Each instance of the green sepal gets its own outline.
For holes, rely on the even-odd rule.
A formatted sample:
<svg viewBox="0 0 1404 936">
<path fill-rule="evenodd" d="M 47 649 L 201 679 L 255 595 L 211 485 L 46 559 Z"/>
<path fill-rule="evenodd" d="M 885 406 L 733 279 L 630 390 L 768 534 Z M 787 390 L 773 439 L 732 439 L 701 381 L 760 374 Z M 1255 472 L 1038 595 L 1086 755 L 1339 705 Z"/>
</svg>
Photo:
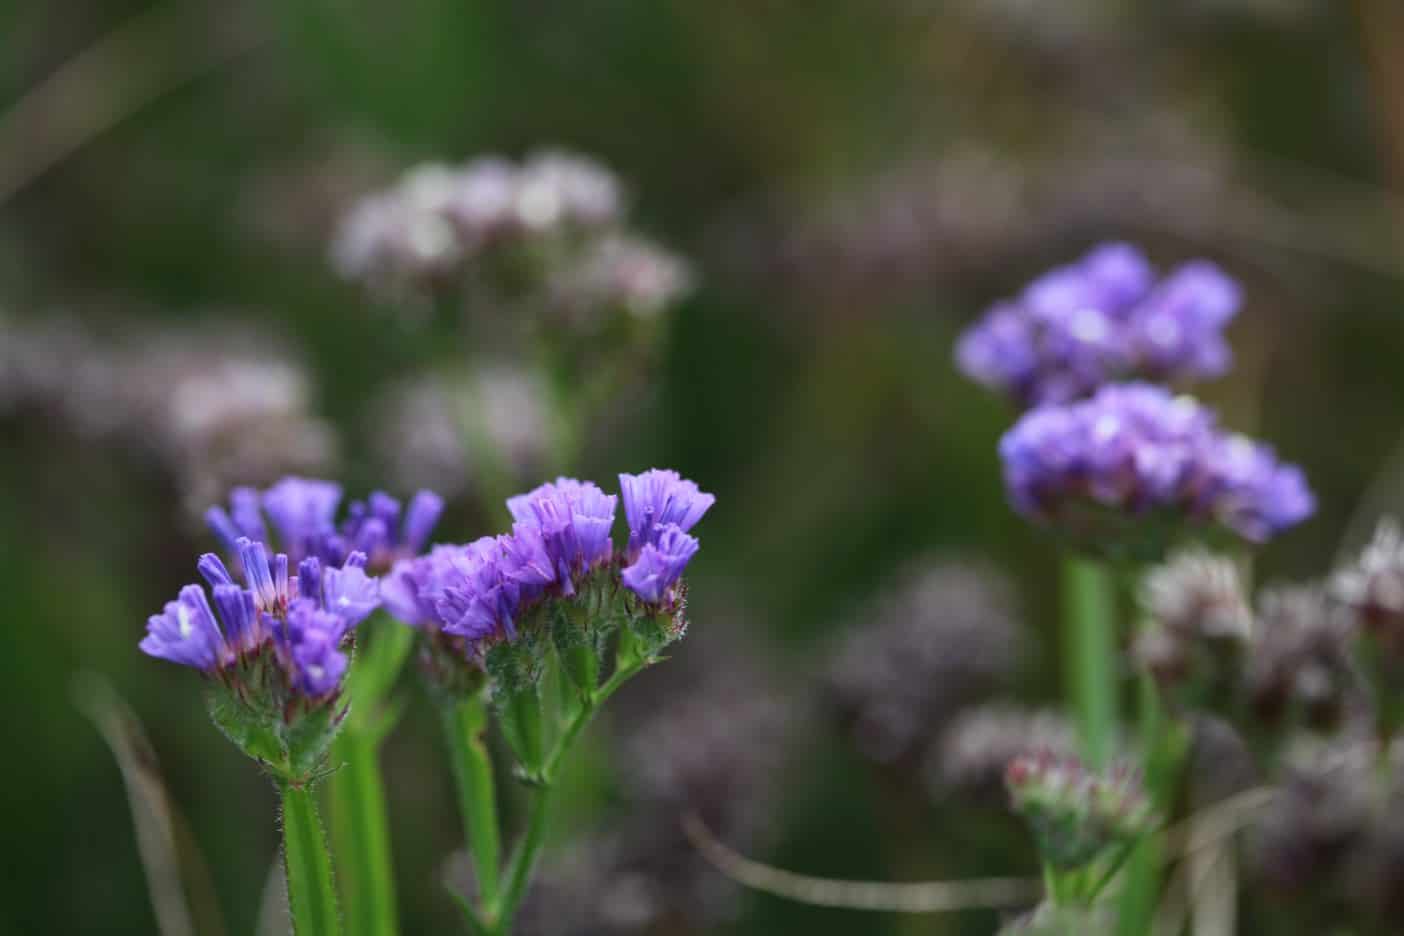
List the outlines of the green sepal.
<svg viewBox="0 0 1404 936">
<path fill-rule="evenodd" d="M 533 631 L 523 631 L 516 641 L 498 643 L 490 648 L 484 658 L 486 670 L 491 678 L 491 696 L 503 733 L 518 761 L 523 777 L 529 780 L 540 776 L 544 763 L 543 713 L 540 686 L 544 665 L 544 649 Z"/>
<path fill-rule="evenodd" d="M 581 695 L 587 697 L 598 687 L 601 666 L 600 659 L 600 640 L 592 626 L 592 617 L 586 609 L 574 603 L 562 603 L 557 605 L 552 620 L 551 634 L 564 671 Z"/>
<path fill-rule="evenodd" d="M 286 727 L 285 735 L 289 770 L 292 778 L 298 780 L 313 777 L 325 771 L 329 750 L 348 713 L 348 707 L 344 702 L 322 705 L 310 711 L 296 715 Z"/>
<path fill-rule="evenodd" d="M 277 713 L 258 710 L 247 704 L 226 687 L 218 685 L 207 696 L 207 709 L 214 724 L 233 744 L 257 762 L 268 765 L 279 773 L 283 772 L 286 760 L 285 751 L 278 731 L 279 717 Z"/>
<path fill-rule="evenodd" d="M 643 613 L 630 618 L 628 630 L 634 639 L 633 651 L 642 663 L 651 664 L 657 661 L 659 653 L 666 647 L 678 639 L 680 631 L 675 614 L 664 611 L 653 613 Z"/>
<path fill-rule="evenodd" d="M 278 782 L 298 786 L 312 782 L 326 774 L 328 752 L 346 716 L 346 703 L 333 700 L 307 710 L 299 702 L 289 711 L 285 712 L 270 706 L 253 704 L 246 695 L 223 685 L 216 685 L 207 698 L 207 708 L 212 720 L 222 733 L 248 756 L 263 766 Z"/>
</svg>

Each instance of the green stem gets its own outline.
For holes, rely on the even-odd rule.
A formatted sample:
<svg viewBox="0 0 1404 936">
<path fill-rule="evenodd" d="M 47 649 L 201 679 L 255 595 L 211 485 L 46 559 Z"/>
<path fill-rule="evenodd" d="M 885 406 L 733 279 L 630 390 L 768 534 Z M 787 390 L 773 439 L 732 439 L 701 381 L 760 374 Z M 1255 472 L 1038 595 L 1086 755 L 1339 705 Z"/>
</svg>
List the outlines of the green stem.
<svg viewBox="0 0 1404 936">
<path fill-rule="evenodd" d="M 348 725 L 335 742 L 333 758 L 343 765 L 333 777 L 330 792 L 330 817 L 334 843 L 341 867 L 340 885 L 347 916 L 348 936 L 393 936 L 398 930 L 394 876 L 384 786 L 378 762 L 379 746 L 375 737 L 357 725 Z"/>
<path fill-rule="evenodd" d="M 500 869 L 500 842 L 493 768 L 485 737 L 488 721 L 487 705 L 480 692 L 444 707 L 443 717 L 469 852 L 473 863 L 481 906 L 490 907 L 498 900 Z"/>
<path fill-rule="evenodd" d="M 591 721 L 595 712 L 610 698 L 617 689 L 646 665 L 643 660 L 616 667 L 609 680 L 583 700 L 579 708 L 567 724 L 545 761 L 540 776 L 540 785 L 534 792 L 524 833 L 510 860 L 505 876 L 500 903 L 496 907 L 484 901 L 485 915 L 490 922 L 490 932 L 502 936 L 510 933 L 513 918 L 524 896 L 544 844 L 549 815 L 555 792 L 556 771 L 581 732 Z"/>
<path fill-rule="evenodd" d="M 1117 650 L 1115 584 L 1109 569 L 1096 561 L 1070 556 L 1064 560 L 1062 587 L 1065 689 L 1076 718 L 1086 761 L 1095 770 L 1105 766 L 1111 755 L 1117 724 Z"/>
<path fill-rule="evenodd" d="M 309 787 L 283 783 L 282 788 L 282 820 L 284 840 L 284 862 L 289 903 L 295 936 L 336 936 L 341 932 L 330 856 L 321 822 L 317 812 L 314 794 Z"/>
<path fill-rule="evenodd" d="M 341 867 L 340 882 L 350 936 L 393 936 L 398 930 L 394 873 L 384 785 L 378 759 L 380 743 L 391 719 L 384 713 L 382 703 L 397 679 L 413 640 L 413 630 L 380 614 L 361 625 L 359 643 L 347 689 L 352 708 L 333 748 L 332 763 L 341 765 L 329 780 L 329 806 L 333 847 Z"/>
<path fill-rule="evenodd" d="M 1186 739 L 1182 726 L 1166 715 L 1154 678 L 1144 673 L 1138 682 L 1139 726 L 1147 793 L 1156 812 L 1165 820 L 1170 817 L 1185 751 Z M 1127 936 L 1138 936 L 1150 930 L 1158 898 L 1165 859 L 1164 833 L 1157 830 L 1148 834 L 1136 847 L 1131 856 L 1118 916 L 1118 932 Z"/>
</svg>

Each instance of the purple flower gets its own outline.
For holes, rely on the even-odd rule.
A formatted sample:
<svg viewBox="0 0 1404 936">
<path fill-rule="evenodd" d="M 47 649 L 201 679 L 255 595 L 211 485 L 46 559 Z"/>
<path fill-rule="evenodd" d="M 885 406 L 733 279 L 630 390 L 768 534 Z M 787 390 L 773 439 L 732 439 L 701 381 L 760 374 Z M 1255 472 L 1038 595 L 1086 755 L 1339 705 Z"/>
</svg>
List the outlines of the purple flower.
<svg viewBox="0 0 1404 936">
<path fill-rule="evenodd" d="M 1156 284 L 1152 268 L 1136 248 L 1122 244 L 1107 244 L 1094 249 L 1076 263 L 1050 271 L 1031 282 L 1017 300 L 997 303 L 959 338 L 955 351 L 957 366 L 972 380 L 1001 391 L 1027 406 L 1066 402 L 1085 396 L 1105 384 L 1132 376 L 1160 380 L 1209 378 L 1223 374 L 1232 360 L 1222 333 L 1242 301 L 1238 286 L 1213 264 L 1203 261 L 1189 262 Z"/>
<path fill-rule="evenodd" d="M 466 545 L 452 550 L 440 570 L 436 589 L 424 596 L 433 601 L 436 617 L 444 632 L 476 641 L 489 638 L 512 639 L 516 637 L 516 619 L 522 603 L 522 586 L 509 575 L 514 566 L 504 546 L 505 537 L 486 536 Z"/>
<path fill-rule="evenodd" d="M 347 627 L 356 625 L 370 615 L 381 603 L 378 580 L 367 575 L 365 571 L 366 554 L 354 551 L 341 568 L 328 568 L 321 574 L 322 597 L 324 606 L 342 619 Z"/>
<path fill-rule="evenodd" d="M 522 563 L 520 571 L 535 580 L 545 573 L 535 564 L 542 558 L 548 559 L 554 575 L 531 584 L 557 583 L 565 594 L 573 595 L 575 581 L 611 557 L 612 551 L 610 532 L 614 521 L 617 497 L 605 494 L 593 483 L 562 477 L 529 492 L 509 499 L 506 505 L 517 523 L 513 533 L 521 541 L 512 544 L 512 554 L 520 556 Z M 538 550 L 534 535 L 528 528 L 533 526 L 539 530 L 541 543 Z"/>
<path fill-rule="evenodd" d="M 648 605 L 671 604 L 671 591 L 689 562 L 699 548 L 698 540 L 686 533 L 676 524 L 668 523 L 655 528 L 655 540 L 644 544 L 634 562 L 621 571 L 621 582 Z"/>
<path fill-rule="evenodd" d="M 1178 521 L 1216 523 L 1253 542 L 1261 542 L 1308 517 L 1315 505 L 1300 469 L 1279 462 L 1269 447 L 1217 429 L 1213 413 L 1188 397 L 1176 397 L 1160 387 L 1144 384 L 1108 385 L 1086 400 L 1065 405 L 1039 406 L 1025 414 L 999 443 L 1009 498 L 1019 513 L 1057 524 L 1076 536 L 1088 532 L 1078 527 L 1101 512 L 1133 517 L 1155 514 Z"/>
<path fill-rule="evenodd" d="M 385 571 L 396 561 L 422 552 L 443 509 L 443 499 L 426 489 L 416 493 L 402 514 L 400 502 L 384 492 L 375 491 L 364 501 L 354 501 L 347 507 L 345 519 L 338 528 L 335 516 L 343 494 L 340 485 L 330 481 L 287 476 L 262 493 L 252 488 L 237 488 L 231 492 L 229 512 L 217 506 L 206 512 L 206 522 L 232 556 L 239 556 L 239 539 L 266 544 L 271 543 L 261 512 L 266 512 L 291 563 L 298 563 L 311 555 L 330 565 L 342 565 L 353 552 L 365 553 L 369 569 Z"/>
<path fill-rule="evenodd" d="M 630 531 L 627 556 L 630 562 L 636 561 L 644 545 L 658 542 L 662 527 L 672 524 L 682 532 L 690 530 L 716 501 L 712 494 L 702 492 L 694 482 L 682 478 L 675 470 L 652 469 L 638 475 L 620 474 L 619 479 L 628 526 Z"/>
<path fill-rule="evenodd" d="M 218 555 L 204 554 L 196 567 L 212 588 L 216 616 L 202 587 L 190 584 L 181 590 L 178 600 L 167 604 L 162 614 L 152 616 L 140 648 L 150 655 L 198 669 L 231 685 L 243 683 L 273 695 L 270 701 L 281 707 L 299 696 L 319 701 L 338 689 L 348 661 L 338 648 L 347 632 L 380 605 L 379 582 L 365 573 L 365 554 L 353 553 L 342 566 L 326 566 L 314 556 L 302 560 L 295 577 L 289 574 L 289 557 L 283 552 L 270 557 L 264 544 L 240 536 L 235 543 L 245 582 L 238 582 Z M 270 664 L 284 676 L 279 686 L 249 673 L 251 669 Z"/>
<path fill-rule="evenodd" d="M 324 556 L 341 559 L 352 550 L 366 553 L 371 568 L 386 569 L 397 560 L 417 555 L 423 550 L 443 510 L 443 499 L 433 492 L 422 490 L 412 498 L 402 518 L 400 502 L 384 492 L 375 491 L 363 502 L 354 502 L 348 507 L 347 518 L 336 535 L 327 538 L 323 547 Z"/>
<path fill-rule="evenodd" d="M 319 608 L 314 600 L 300 599 L 290 608 L 284 627 L 284 648 L 294 685 L 303 694 L 312 698 L 325 697 L 337 691 L 348 667 L 348 658 L 339 648 L 348 626 L 346 618 Z"/>
<path fill-rule="evenodd" d="M 342 496 L 342 486 L 330 481 L 292 477 L 286 477 L 265 491 L 262 498 L 263 507 L 275 526 L 282 542 L 296 560 L 317 552 L 324 540 L 335 532 L 334 518 Z"/>
<path fill-rule="evenodd" d="M 228 655 L 227 645 L 202 588 L 196 585 L 189 585 L 182 589 L 177 600 L 166 604 L 161 614 L 150 616 L 147 636 L 140 642 L 140 649 L 149 655 L 208 672 L 215 670 Z"/>
<path fill-rule="evenodd" d="M 242 537 L 261 542 L 268 542 L 268 536 L 260 510 L 260 495 L 256 489 L 248 487 L 236 487 L 230 491 L 230 509 L 227 513 L 222 507 L 216 506 L 209 508 L 205 515 L 207 525 L 230 553 L 236 552 L 236 543 Z"/>
<path fill-rule="evenodd" d="M 414 558 L 397 560 L 387 575 L 381 579 L 380 592 L 385 608 L 393 617 L 411 626 L 435 629 L 441 626 L 435 607 L 436 596 L 442 593 L 445 586 L 445 578 L 450 572 L 452 565 L 451 556 L 459 547 L 436 544 L 429 553 Z"/>
</svg>

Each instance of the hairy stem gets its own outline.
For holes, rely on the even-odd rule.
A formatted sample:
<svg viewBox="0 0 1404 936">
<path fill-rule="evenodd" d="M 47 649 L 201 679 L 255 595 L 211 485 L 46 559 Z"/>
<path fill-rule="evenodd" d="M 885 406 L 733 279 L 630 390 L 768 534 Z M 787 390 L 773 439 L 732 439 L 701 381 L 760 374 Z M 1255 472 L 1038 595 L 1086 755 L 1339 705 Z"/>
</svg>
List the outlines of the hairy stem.
<svg viewBox="0 0 1404 936">
<path fill-rule="evenodd" d="M 317 810 L 314 792 L 308 787 L 284 783 L 281 788 L 285 870 L 289 904 L 295 936 L 339 936 L 341 930 L 333 878 L 332 866 L 325 835 Z"/>
<path fill-rule="evenodd" d="M 493 768 L 485 737 L 488 719 L 486 702 L 480 692 L 445 707 L 443 717 L 469 853 L 473 863 L 481 906 L 492 907 L 498 899 L 500 870 L 500 840 Z"/>
<path fill-rule="evenodd" d="M 333 758 L 343 765 L 334 776 L 330 792 L 330 816 L 336 850 L 342 868 L 341 881 L 342 895 L 347 912 L 347 929 L 349 936 L 393 936 L 398 930 L 395 887 L 384 787 L 378 762 L 379 744 L 371 733 L 353 724 L 337 738 Z"/>
</svg>

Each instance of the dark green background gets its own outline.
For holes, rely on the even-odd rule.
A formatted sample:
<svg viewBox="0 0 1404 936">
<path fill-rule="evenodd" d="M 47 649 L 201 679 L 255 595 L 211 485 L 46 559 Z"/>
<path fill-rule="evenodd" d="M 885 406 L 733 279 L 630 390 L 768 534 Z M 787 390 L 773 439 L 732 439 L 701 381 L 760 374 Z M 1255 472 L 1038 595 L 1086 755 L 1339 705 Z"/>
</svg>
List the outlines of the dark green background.
<svg viewBox="0 0 1404 936">
<path fill-rule="evenodd" d="M 1243 279 L 1248 301 L 1232 335 L 1244 366 L 1202 394 L 1305 467 L 1320 498 L 1319 516 L 1262 553 L 1260 575 L 1318 575 L 1330 565 L 1366 488 L 1380 480 L 1404 413 L 1402 208 L 1388 193 L 1404 158 L 1389 142 L 1404 100 L 1387 62 L 1404 60 L 1404 33 L 1388 25 L 1390 2 L 1031 3 L 1027 20 L 1000 20 L 995 2 L 700 0 L 248 0 L 189 4 L 179 27 L 120 59 L 100 86 L 77 89 L 37 115 L 10 106 L 146 5 L 98 0 L 9 0 L 0 12 L 0 168 L 48 151 L 77 110 L 124 98 L 147 71 L 204 62 L 198 77 L 132 109 L 0 203 L 0 303 L 13 318 L 76 308 L 97 327 L 132 319 L 266 323 L 299 343 L 314 367 L 322 411 L 347 433 L 346 479 L 357 492 L 373 484 L 355 417 L 379 387 L 441 353 L 427 336 L 401 332 L 325 268 L 317 169 L 349 146 L 367 147 L 388 169 L 558 143 L 598 156 L 628 180 L 640 226 L 696 261 L 701 289 L 678 311 L 651 398 L 591 436 L 585 476 L 673 464 L 717 494 L 693 586 L 693 629 L 707 628 L 709 607 L 741 605 L 756 639 L 794 661 L 789 681 L 804 685 L 821 639 L 898 564 L 935 547 L 992 557 L 1017 578 L 1035 631 L 1050 634 L 1054 549 L 1004 507 L 993 446 L 1012 413 L 953 372 L 952 337 L 992 299 L 1104 237 L 1135 238 L 1162 264 L 1209 255 Z M 0 716 L 5 752 L 0 779 L 0 930 L 16 933 L 146 933 L 154 928 L 120 776 L 107 749 L 70 700 L 75 671 L 104 673 L 145 721 L 169 784 L 210 862 L 231 933 L 249 932 L 276 840 L 269 786 L 207 725 L 194 676 L 136 653 L 145 617 L 188 580 L 205 541 L 183 516 L 171 478 L 116 448 L 87 445 L 34 413 L 0 416 Z M 808 748 L 777 814 L 775 861 L 816 873 L 875 878 L 954 876 L 1028 869 L 1029 855 L 970 855 L 915 789 L 895 798 L 827 725 L 813 726 L 821 742 Z M 429 711 L 420 704 L 387 750 L 406 932 L 443 932 L 453 919 L 434 872 L 453 840 L 452 802 Z M 913 919 L 818 910 L 750 897 L 741 932 L 989 932 L 990 916 Z M 1027 202 L 985 221 L 1008 187 L 926 182 L 951 201 L 902 195 L 902 171 L 920 178 L 975 145 L 1027 173 Z M 1179 198 L 1167 164 L 1202 172 L 1233 197 Z M 937 216 L 926 239 L 900 248 L 905 209 Z M 496 521 L 459 508 L 449 531 L 466 539 Z M 1056 691 L 1052 651 L 1024 694 L 1035 699 Z M 1163 127 L 1200 145 L 1162 146 Z M 1094 11 L 1091 25 L 1066 26 L 1074 11 Z M 1116 185 L 1096 174 L 1120 159 Z"/>
</svg>

